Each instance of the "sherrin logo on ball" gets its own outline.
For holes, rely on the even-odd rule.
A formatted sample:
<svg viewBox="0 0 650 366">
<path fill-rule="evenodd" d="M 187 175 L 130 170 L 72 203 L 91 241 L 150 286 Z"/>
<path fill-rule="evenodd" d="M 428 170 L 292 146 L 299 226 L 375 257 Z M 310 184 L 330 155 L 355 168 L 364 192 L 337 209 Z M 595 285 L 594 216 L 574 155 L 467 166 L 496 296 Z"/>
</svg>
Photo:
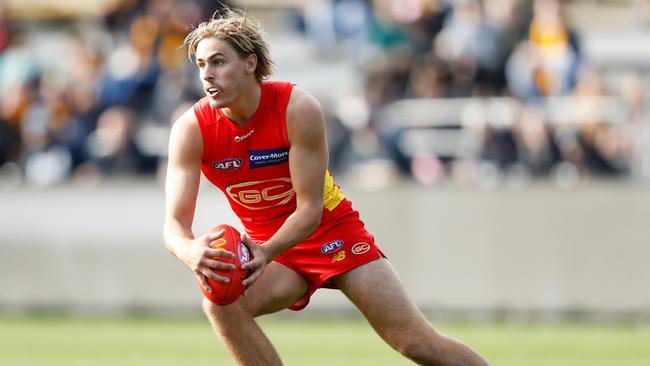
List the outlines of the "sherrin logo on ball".
<svg viewBox="0 0 650 366">
<path fill-rule="evenodd" d="M 213 259 L 236 266 L 234 270 L 215 270 L 215 273 L 228 279 L 230 283 L 217 282 L 210 278 L 206 277 L 207 284 L 212 288 L 212 292 L 207 292 L 203 287 L 199 285 L 200 289 L 206 298 L 212 302 L 219 305 L 227 305 L 237 300 L 245 290 L 242 284 L 242 280 L 246 278 L 248 274 L 241 269 L 241 265 L 252 260 L 252 255 L 246 245 L 242 242 L 240 233 L 233 227 L 229 225 L 222 224 L 214 227 L 208 231 L 215 232 L 223 229 L 225 231 L 223 236 L 210 243 L 210 247 L 231 252 L 235 254 L 235 258 L 219 257 Z"/>
<path fill-rule="evenodd" d="M 251 258 L 250 252 L 246 246 L 241 240 L 238 245 L 238 252 L 241 264 L 245 264 L 249 262 Z"/>
</svg>

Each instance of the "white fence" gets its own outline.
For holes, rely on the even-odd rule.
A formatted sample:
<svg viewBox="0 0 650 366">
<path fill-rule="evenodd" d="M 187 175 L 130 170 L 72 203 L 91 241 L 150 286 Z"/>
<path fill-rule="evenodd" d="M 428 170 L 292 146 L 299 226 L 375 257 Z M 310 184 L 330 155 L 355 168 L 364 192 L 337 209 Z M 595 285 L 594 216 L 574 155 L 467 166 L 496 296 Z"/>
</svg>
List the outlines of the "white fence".
<svg viewBox="0 0 650 366">
<path fill-rule="evenodd" d="M 601 315 L 647 317 L 650 312 L 650 282 L 649 247 L 650 187 L 625 184 L 592 183 L 586 187 L 569 191 L 542 184 L 523 189 L 503 189 L 491 191 L 446 187 L 430 188 L 408 185 L 375 192 L 345 190 L 399 273 L 408 291 L 420 306 L 429 311 L 454 311 L 484 314 L 504 313 L 564 314 L 568 312 Z M 125 182 L 94 188 L 68 186 L 47 190 L 0 191 L 0 312 L 23 312 L 35 310 L 74 312 L 103 312 L 146 311 L 150 312 L 199 311 L 200 294 L 189 271 L 163 249 L 161 234 L 163 215 L 163 191 L 153 183 Z M 206 186 L 201 192 L 195 229 L 198 233 L 220 222 L 235 223 L 223 197 L 212 188 Z M 340 311 L 352 308 L 338 291 L 322 290 L 317 293 L 310 306 L 313 311 Z"/>
</svg>

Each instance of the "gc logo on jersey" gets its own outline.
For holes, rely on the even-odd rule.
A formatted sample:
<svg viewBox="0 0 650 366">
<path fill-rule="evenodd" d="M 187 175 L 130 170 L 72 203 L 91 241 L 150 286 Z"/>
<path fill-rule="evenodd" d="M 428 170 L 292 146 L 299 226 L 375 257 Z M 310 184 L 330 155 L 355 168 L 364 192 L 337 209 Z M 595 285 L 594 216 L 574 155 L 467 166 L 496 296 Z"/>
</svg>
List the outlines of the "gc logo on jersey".
<svg viewBox="0 0 650 366">
<path fill-rule="evenodd" d="M 262 181 L 257 181 L 234 184 L 226 188 L 226 193 L 232 200 L 245 207 L 252 210 L 259 210 L 281 205 L 285 204 L 291 200 L 295 194 L 290 178 L 279 178 Z"/>
<path fill-rule="evenodd" d="M 243 161 L 239 158 L 233 158 L 229 157 L 217 162 L 213 164 L 213 167 L 219 170 L 226 171 L 230 171 L 239 169 L 242 165 Z"/>
</svg>

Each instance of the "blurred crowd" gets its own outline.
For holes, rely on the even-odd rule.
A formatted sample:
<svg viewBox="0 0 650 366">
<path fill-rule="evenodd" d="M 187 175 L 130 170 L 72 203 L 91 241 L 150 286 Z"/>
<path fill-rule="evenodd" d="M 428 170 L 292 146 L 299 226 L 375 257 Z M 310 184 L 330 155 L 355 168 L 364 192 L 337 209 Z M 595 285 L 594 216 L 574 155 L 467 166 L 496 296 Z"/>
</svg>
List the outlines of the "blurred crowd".
<svg viewBox="0 0 650 366">
<path fill-rule="evenodd" d="M 53 19 L 10 22 L 5 9 L 0 11 L 0 179 L 5 186 L 15 186 L 23 182 L 39 186 L 47 186 L 73 179 L 94 184 L 107 176 L 156 174 L 164 163 L 170 121 L 179 108 L 188 108 L 188 103 L 201 97 L 197 79 L 181 45 L 190 25 L 208 18 L 217 8 L 209 1 L 124 1 L 115 2 L 97 19 Z"/>
<path fill-rule="evenodd" d="M 364 98 L 368 108 L 368 128 L 373 130 L 383 151 L 402 173 L 412 176 L 422 183 L 431 184 L 450 178 L 459 181 L 484 181 L 491 185 L 510 179 L 519 183 L 540 177 L 552 177 L 569 186 L 592 176 L 640 176 L 650 138 L 648 98 L 647 90 L 650 83 L 647 65 L 629 65 L 615 70 L 612 81 L 584 55 L 579 32 L 570 23 L 564 3 L 558 0 L 374 0 L 315 0 L 308 3 L 305 13 L 304 29 L 324 56 L 339 52 L 356 61 L 364 76 Z M 471 98 L 478 100 L 509 98 L 507 119 L 490 116 L 473 116 L 440 122 L 422 110 L 402 110 L 401 118 L 385 121 L 385 107 L 403 99 Z M 456 133 L 462 141 L 469 135 L 479 142 L 462 152 L 460 147 L 440 154 L 432 142 L 424 138 L 432 130 Z M 631 28 L 635 22 L 641 30 L 650 23 L 650 1 L 634 2 L 627 18 Z M 418 139 L 405 139 L 411 120 L 432 120 L 428 125 L 420 122 L 415 129 L 422 136 Z M 553 115 L 553 108 L 561 98 L 570 106 L 560 111 L 560 119 Z M 619 114 L 613 117 L 606 112 L 594 113 L 606 103 Z M 573 116 L 568 123 L 561 123 L 567 113 Z M 648 47 L 650 38 L 637 47 Z"/>
<path fill-rule="evenodd" d="M 595 175 L 628 176 L 634 173 L 648 132 L 647 70 L 630 68 L 623 71 L 615 89 L 605 84 L 602 74 L 584 58 L 578 33 L 568 21 L 560 0 L 304 0 L 304 5 L 285 14 L 294 21 L 293 31 L 301 33 L 314 46 L 316 59 L 344 58 L 354 63 L 361 74 L 366 119 L 362 125 L 346 123 L 345 118 L 333 114 L 329 120 L 339 133 L 332 147 L 334 170 L 354 169 L 356 161 L 368 161 L 383 155 L 399 176 L 411 176 L 423 183 L 435 183 L 445 179 L 475 179 L 485 172 L 492 172 L 490 176 L 545 177 L 560 174 L 577 177 Z M 43 187 L 71 180 L 94 183 L 107 176 L 160 175 L 164 168 L 170 121 L 202 96 L 197 74 L 180 45 L 191 26 L 210 17 L 220 7 L 232 5 L 227 1 L 118 0 L 98 18 L 37 20 L 38 27 L 30 26 L 35 22 L 11 18 L 0 4 L 0 186 L 9 187 L 25 183 Z M 402 128 L 383 129 L 382 110 L 398 100 L 430 98 L 485 98 L 507 97 L 513 100 L 515 118 L 508 124 L 478 126 L 480 142 L 470 156 L 442 156 L 423 150 L 416 154 L 405 153 L 398 142 Z M 554 97 L 595 97 L 614 97 L 621 108 L 622 122 L 597 118 L 566 126 L 556 124 L 545 105 Z M 457 121 L 441 128 L 462 129 L 467 128 Z M 650 0 L 637 6 L 650 14 Z"/>
</svg>

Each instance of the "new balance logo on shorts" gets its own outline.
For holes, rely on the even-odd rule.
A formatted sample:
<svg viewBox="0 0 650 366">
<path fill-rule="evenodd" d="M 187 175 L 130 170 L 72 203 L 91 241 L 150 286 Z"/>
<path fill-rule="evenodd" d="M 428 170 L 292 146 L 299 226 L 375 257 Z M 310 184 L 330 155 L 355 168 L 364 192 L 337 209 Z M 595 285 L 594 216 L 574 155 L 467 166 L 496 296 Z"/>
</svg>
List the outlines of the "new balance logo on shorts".
<svg viewBox="0 0 650 366">
<path fill-rule="evenodd" d="M 337 253 L 332 255 L 331 262 L 331 263 L 338 262 L 342 261 L 346 259 L 346 253 L 344 249 L 343 251 L 337 252 Z"/>
</svg>

